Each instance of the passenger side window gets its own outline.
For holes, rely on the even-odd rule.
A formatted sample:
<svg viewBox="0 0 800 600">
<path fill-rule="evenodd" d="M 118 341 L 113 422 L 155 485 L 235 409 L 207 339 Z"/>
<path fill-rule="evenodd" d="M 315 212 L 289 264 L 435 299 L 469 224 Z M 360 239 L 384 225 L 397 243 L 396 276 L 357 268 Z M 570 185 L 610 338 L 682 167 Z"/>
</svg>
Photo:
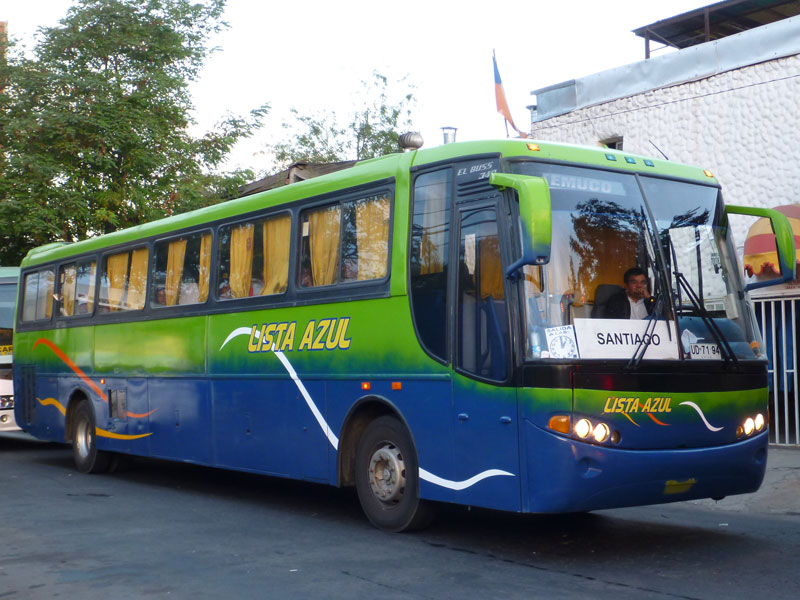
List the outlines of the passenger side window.
<svg viewBox="0 0 800 600">
<path fill-rule="evenodd" d="M 302 229 L 300 286 L 315 287 L 342 283 L 375 280 L 386 277 L 388 270 L 390 213 L 390 200 L 388 195 L 374 195 L 366 198 L 306 211 L 301 216 Z"/>
<path fill-rule="evenodd" d="M 156 307 L 197 304 L 206 302 L 209 291 L 212 234 L 209 232 L 192 234 L 181 238 L 156 242 L 154 249 L 154 273 L 151 296 L 151 304 Z"/>
<path fill-rule="evenodd" d="M 85 260 L 64 265 L 60 267 L 59 282 L 58 315 L 67 317 L 91 314 L 94 310 L 96 271 L 96 260 Z"/>
<path fill-rule="evenodd" d="M 55 273 L 53 269 L 45 269 L 41 271 L 27 274 L 24 279 L 24 284 L 22 314 L 22 322 L 29 322 L 50 319 L 52 315 L 52 306 L 54 289 Z"/>
<path fill-rule="evenodd" d="M 280 294 L 286 291 L 288 284 L 289 257 L 291 245 L 291 217 L 288 213 L 256 221 L 221 227 L 219 231 L 219 254 L 218 297 L 223 300 Z"/>
<path fill-rule="evenodd" d="M 104 257 L 99 299 L 99 313 L 137 310 L 141 310 L 144 306 L 147 280 L 148 256 L 148 248 L 143 247 L 110 255 Z"/>
</svg>

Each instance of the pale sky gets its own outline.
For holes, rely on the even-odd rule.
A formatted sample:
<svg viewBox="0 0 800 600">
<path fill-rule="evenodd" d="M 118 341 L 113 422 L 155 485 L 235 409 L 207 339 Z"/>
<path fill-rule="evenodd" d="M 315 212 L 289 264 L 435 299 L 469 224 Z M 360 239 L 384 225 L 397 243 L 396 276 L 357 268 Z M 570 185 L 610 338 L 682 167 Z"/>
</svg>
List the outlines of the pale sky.
<svg viewBox="0 0 800 600">
<path fill-rule="evenodd" d="M 644 41 L 630 30 L 712 3 L 700 0 L 517 0 L 473 1 L 404 0 L 400 2 L 307 0 L 302 3 L 228 0 L 225 16 L 230 28 L 210 42 L 221 49 L 209 58 L 199 80 L 192 87 L 199 133 L 212 127 L 227 110 L 239 115 L 268 101 L 272 107 L 263 129 L 236 149 L 227 167 L 247 166 L 262 174 L 269 162 L 258 151 L 281 135 L 280 125 L 292 106 L 304 113 L 333 108 L 345 118 L 358 105 L 360 84 L 376 70 L 394 80 L 405 76 L 415 85 L 416 107 L 413 114 L 414 129 L 422 133 L 426 148 L 442 144 L 441 126 L 458 127 L 458 141 L 506 137 L 503 118 L 496 111 L 491 56 L 494 48 L 510 109 L 518 128 L 528 131 L 532 90 L 644 59 Z M 9 35 L 31 48 L 38 26 L 55 26 L 72 3 L 67 0 L 0 0 L 0 21 L 8 21 Z"/>
</svg>

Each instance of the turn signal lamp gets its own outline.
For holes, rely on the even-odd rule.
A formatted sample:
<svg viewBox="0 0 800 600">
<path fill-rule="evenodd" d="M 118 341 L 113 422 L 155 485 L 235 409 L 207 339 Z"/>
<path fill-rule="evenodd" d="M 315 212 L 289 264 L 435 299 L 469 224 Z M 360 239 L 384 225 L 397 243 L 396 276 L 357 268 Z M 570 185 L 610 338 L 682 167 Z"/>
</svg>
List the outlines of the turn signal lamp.
<svg viewBox="0 0 800 600">
<path fill-rule="evenodd" d="M 365 391 L 367 391 L 371 389 L 371 383 L 369 382 L 362 382 L 361 385 L 361 389 Z"/>
<path fill-rule="evenodd" d="M 540 146 L 537 144 L 533 143 L 529 143 L 528 142 L 527 147 L 530 151 L 540 151 Z"/>
<path fill-rule="evenodd" d="M 550 418 L 548 422 L 548 427 L 553 430 L 564 434 L 568 434 L 570 430 L 570 417 L 567 415 L 555 415 Z"/>
</svg>

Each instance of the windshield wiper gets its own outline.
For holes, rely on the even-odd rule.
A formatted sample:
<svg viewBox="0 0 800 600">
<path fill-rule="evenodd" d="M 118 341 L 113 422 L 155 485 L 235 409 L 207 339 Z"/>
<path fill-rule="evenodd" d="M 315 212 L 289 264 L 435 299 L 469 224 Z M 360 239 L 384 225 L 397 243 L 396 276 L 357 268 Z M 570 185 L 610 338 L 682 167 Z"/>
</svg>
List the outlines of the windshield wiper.
<svg viewBox="0 0 800 600">
<path fill-rule="evenodd" d="M 669 241 L 670 256 L 672 264 L 674 268 L 674 277 L 676 282 L 677 302 L 677 307 L 682 313 L 683 307 L 681 292 L 682 289 L 706 327 L 711 333 L 720 349 L 726 362 L 738 363 L 738 359 L 726 338 L 684 275 L 677 268 L 678 264 L 677 257 L 673 242 L 670 236 Z M 698 266 L 698 277 L 702 277 L 702 269 Z M 678 309 L 675 316 L 679 316 Z"/>
<path fill-rule="evenodd" d="M 738 363 L 738 360 L 730 344 L 713 318 L 702 303 L 684 275 L 680 272 L 676 270 L 674 274 L 678 289 L 682 287 L 695 310 L 714 338 L 721 351 L 726 362 Z"/>
</svg>

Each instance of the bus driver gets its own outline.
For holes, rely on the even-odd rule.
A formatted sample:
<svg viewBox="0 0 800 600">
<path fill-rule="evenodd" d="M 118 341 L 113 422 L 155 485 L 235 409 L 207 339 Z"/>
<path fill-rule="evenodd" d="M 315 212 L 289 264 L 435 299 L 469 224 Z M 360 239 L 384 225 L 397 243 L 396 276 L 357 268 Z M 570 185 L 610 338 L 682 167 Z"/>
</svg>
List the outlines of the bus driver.
<svg viewBox="0 0 800 600">
<path fill-rule="evenodd" d="M 634 267 L 627 270 L 624 274 L 624 288 L 609 298 L 606 306 L 605 317 L 619 319 L 645 319 L 652 313 L 655 302 L 648 289 L 647 275 L 640 267 Z"/>
</svg>

